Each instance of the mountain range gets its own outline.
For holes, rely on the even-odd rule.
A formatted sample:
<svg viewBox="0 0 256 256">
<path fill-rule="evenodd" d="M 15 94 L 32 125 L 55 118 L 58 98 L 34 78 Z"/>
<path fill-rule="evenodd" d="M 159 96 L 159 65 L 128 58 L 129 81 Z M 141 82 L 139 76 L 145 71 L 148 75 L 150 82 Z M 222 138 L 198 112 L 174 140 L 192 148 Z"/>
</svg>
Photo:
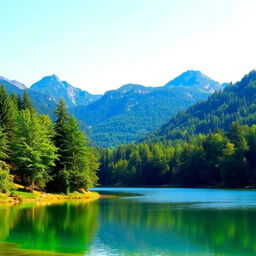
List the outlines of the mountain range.
<svg viewBox="0 0 256 256">
<path fill-rule="evenodd" d="M 226 131 L 233 122 L 237 122 L 243 125 L 251 125 L 256 124 L 256 106 L 255 102 L 256 96 L 256 70 L 253 70 L 242 78 L 240 82 L 226 86 L 223 91 L 214 92 L 206 101 L 199 102 L 189 107 L 186 111 L 182 111 L 173 117 L 160 128 L 149 134 L 146 138 L 146 140 L 156 141 L 163 140 L 167 140 L 186 139 L 192 135 L 212 133 L 218 130 L 222 130 Z"/>
<path fill-rule="evenodd" d="M 14 92 L 18 94 L 22 94 L 24 89 L 28 90 L 30 97 L 36 108 L 39 112 L 48 114 L 54 119 L 53 111 L 57 103 L 62 96 L 66 102 L 70 113 L 76 116 L 93 141 L 98 145 L 106 147 L 133 142 L 138 140 L 143 136 L 157 128 L 167 121 L 179 111 L 185 109 L 197 101 L 206 99 L 211 93 L 224 88 L 225 84 L 221 84 L 208 77 L 199 71 L 189 70 L 162 86 L 158 87 L 148 87 L 136 84 L 128 84 L 123 86 L 116 90 L 107 91 L 104 95 L 94 95 L 73 86 L 67 82 L 60 79 L 55 75 L 47 76 L 32 85 L 28 88 L 22 83 L 2 77 L 0 77 L 0 83 L 6 87 L 9 93 Z"/>
</svg>

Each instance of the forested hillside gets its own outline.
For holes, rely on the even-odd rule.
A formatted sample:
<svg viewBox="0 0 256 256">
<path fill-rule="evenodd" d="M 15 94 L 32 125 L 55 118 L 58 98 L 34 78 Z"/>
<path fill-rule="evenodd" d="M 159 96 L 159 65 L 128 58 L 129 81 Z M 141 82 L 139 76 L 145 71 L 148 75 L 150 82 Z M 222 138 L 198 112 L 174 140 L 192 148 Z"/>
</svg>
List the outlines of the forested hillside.
<svg viewBox="0 0 256 256">
<path fill-rule="evenodd" d="M 99 174 L 101 185 L 138 186 L 145 185 L 149 186 L 156 185 L 156 186 L 163 185 L 183 187 L 243 187 L 256 185 L 256 125 L 250 126 L 241 126 L 237 123 L 233 123 L 226 133 L 218 132 L 206 135 L 199 135 L 191 137 L 186 141 L 177 141 L 174 143 L 170 141 L 124 145 L 114 149 L 106 149 L 101 151 L 101 162 Z"/>
<path fill-rule="evenodd" d="M 178 88 L 170 87 L 150 88 L 137 85 L 128 85 L 117 90 L 108 92 L 98 101 L 85 107 L 77 107 L 69 111 L 92 128 L 90 128 L 93 142 L 94 140 L 98 145 L 106 147 L 134 142 L 149 132 L 158 127 L 166 121 L 168 117 L 189 106 L 198 100 L 207 98 L 209 93 L 202 91 L 197 91 L 192 88 L 176 87 Z"/>
<path fill-rule="evenodd" d="M 205 99 L 213 92 L 217 90 L 221 90 L 224 86 L 203 74 L 199 71 L 190 70 L 183 73 L 162 87 L 147 87 L 135 84 L 127 84 L 116 90 L 106 92 L 98 101 L 86 106 L 72 108 L 71 111 L 77 118 L 87 124 L 90 128 L 92 138 L 98 145 L 106 147 L 129 143 L 137 140 L 144 135 L 157 128 L 167 121 L 169 117 L 175 115 L 179 110 L 183 110 L 199 100 Z"/>
<path fill-rule="evenodd" d="M 43 189 L 50 191 L 67 193 L 90 187 L 95 185 L 97 181 L 96 171 L 98 167 L 98 162 L 93 150 L 89 145 L 86 136 L 80 131 L 78 123 L 75 118 L 70 116 L 67 111 L 65 102 L 61 99 L 55 111 L 56 116 L 56 120 L 53 124 L 48 115 L 42 115 L 38 114 L 33 106 L 26 89 L 20 98 L 14 92 L 9 96 L 4 86 L 0 86 L 0 193 L 15 190 L 13 179 L 33 191 L 34 188 Z"/>
<path fill-rule="evenodd" d="M 78 119 L 81 127 L 97 145 L 107 147 L 134 142 L 155 129 L 159 127 L 179 111 L 185 109 L 199 100 L 205 99 L 216 90 L 222 90 L 224 85 L 217 82 L 211 79 L 199 71 L 190 70 L 183 73 L 163 86 L 159 87 L 147 87 L 135 84 L 128 84 L 121 87 L 119 89 L 106 92 L 103 96 L 99 95 L 94 95 L 73 86 L 67 82 L 60 79 L 55 75 L 45 77 L 35 83 L 29 88 L 19 82 L 0 77 L 0 83 L 4 84 L 10 94 L 12 92 L 22 95 L 24 89 L 27 90 L 35 108 L 40 113 L 48 114 L 54 120 L 53 110 L 61 97 L 67 102 L 68 111 Z"/>
<path fill-rule="evenodd" d="M 218 91 L 211 95 L 206 101 L 202 101 L 188 108 L 188 110 L 180 112 L 159 129 L 147 136 L 147 140 L 164 140 L 187 139 L 190 135 L 202 133 L 205 134 L 216 131 L 219 129 L 227 130 L 231 123 L 235 121 L 241 124 L 246 124 L 251 125 L 256 123 L 256 106 L 255 102 L 256 96 L 256 71 L 254 70 L 242 78 L 242 80 L 234 84 L 230 84 L 222 91 Z"/>
</svg>

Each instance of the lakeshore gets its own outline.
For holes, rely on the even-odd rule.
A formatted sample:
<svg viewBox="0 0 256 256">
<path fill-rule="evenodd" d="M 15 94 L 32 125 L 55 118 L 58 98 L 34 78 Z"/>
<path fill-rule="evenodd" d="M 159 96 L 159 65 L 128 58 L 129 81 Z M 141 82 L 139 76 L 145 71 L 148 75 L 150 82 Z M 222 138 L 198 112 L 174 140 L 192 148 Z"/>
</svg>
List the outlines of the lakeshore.
<svg viewBox="0 0 256 256">
<path fill-rule="evenodd" d="M 97 199 L 100 197 L 99 193 L 95 192 L 87 191 L 79 192 L 75 192 L 67 194 L 62 194 L 48 193 L 41 191 L 33 190 L 35 191 L 31 192 L 25 191 L 24 187 L 18 184 L 15 184 L 17 188 L 18 189 L 9 193 L 1 193 L 0 196 L 0 205 L 3 204 L 11 204 L 9 205 L 17 204 L 25 202 L 56 202 L 68 200 L 81 200 L 88 201 Z"/>
</svg>

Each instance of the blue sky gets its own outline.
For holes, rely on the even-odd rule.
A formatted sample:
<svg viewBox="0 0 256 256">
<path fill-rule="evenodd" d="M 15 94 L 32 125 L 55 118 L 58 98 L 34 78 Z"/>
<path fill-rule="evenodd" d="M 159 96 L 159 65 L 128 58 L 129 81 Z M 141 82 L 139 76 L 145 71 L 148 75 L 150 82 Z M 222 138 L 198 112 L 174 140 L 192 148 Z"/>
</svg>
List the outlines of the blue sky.
<svg viewBox="0 0 256 256">
<path fill-rule="evenodd" d="M 126 83 L 136 83 L 153 86 L 161 86 L 184 71 L 190 69 L 200 70 L 212 78 L 221 82 L 237 81 L 246 73 L 255 68 L 256 52 L 256 38 L 255 34 L 256 14 L 256 1 L 252 0 L 0 0 L 1 19 L 0 26 L 1 35 L 0 46 L 0 75 L 23 82 L 28 86 L 44 76 L 54 74 L 76 86 L 85 89 L 92 93 L 103 93 L 104 91 L 117 88 Z"/>
</svg>

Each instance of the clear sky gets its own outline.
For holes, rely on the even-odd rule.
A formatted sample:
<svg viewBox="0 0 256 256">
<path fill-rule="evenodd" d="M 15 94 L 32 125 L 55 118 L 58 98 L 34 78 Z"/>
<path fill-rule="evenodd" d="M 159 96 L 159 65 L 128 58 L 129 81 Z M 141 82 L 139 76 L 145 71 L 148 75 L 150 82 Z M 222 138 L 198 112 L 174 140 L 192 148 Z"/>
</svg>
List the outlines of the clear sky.
<svg viewBox="0 0 256 256">
<path fill-rule="evenodd" d="M 214 79 L 221 82 L 237 81 L 245 74 L 256 67 L 256 0 L 250 0 L 0 0 L 0 31 L 1 35 L 0 46 L 0 75 L 23 82 L 28 86 L 47 75 L 55 74 L 75 86 L 86 90 L 92 93 L 102 93 L 108 90 L 117 88 L 126 83 L 136 83 L 148 86 L 161 86 L 184 71 L 191 69 L 199 70 Z"/>
</svg>

